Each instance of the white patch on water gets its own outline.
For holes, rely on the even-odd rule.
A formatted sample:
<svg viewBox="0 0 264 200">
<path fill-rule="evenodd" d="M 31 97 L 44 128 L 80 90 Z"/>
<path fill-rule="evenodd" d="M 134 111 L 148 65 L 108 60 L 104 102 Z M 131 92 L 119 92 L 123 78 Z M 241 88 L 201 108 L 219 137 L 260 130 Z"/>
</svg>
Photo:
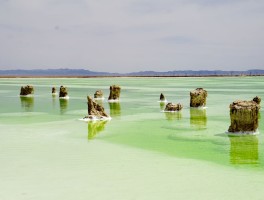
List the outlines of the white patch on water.
<svg viewBox="0 0 264 200">
<path fill-rule="evenodd" d="M 86 121 L 84 122 L 93 121 L 107 121 L 113 119 L 110 117 L 101 117 L 99 118 L 95 116 L 87 116 L 89 117 L 85 117 L 81 119 L 78 120 L 82 121 Z"/>
<path fill-rule="evenodd" d="M 99 98 L 92 98 L 95 100 L 104 100 L 105 98 L 106 97 L 103 97 Z"/>
<path fill-rule="evenodd" d="M 230 136 L 239 136 L 254 135 L 258 135 L 259 134 L 259 130 L 255 130 L 257 131 L 247 131 L 233 132 L 226 131 L 225 133 Z"/>
<path fill-rule="evenodd" d="M 69 96 L 64 96 L 66 97 L 59 97 L 59 99 L 69 99 Z"/>
<path fill-rule="evenodd" d="M 160 112 L 167 113 L 171 113 L 180 112 L 182 110 L 171 111 L 167 111 L 163 110 Z"/>
<path fill-rule="evenodd" d="M 120 102 L 120 100 L 118 99 L 114 100 L 112 99 L 107 101 L 110 103 Z"/>
<path fill-rule="evenodd" d="M 35 96 L 32 94 L 28 94 L 30 95 L 20 95 L 20 97 L 27 97 L 30 98 Z"/>
<path fill-rule="evenodd" d="M 203 110 L 209 108 L 205 106 L 201 106 L 199 107 L 191 107 L 189 108 L 194 109 Z"/>
</svg>

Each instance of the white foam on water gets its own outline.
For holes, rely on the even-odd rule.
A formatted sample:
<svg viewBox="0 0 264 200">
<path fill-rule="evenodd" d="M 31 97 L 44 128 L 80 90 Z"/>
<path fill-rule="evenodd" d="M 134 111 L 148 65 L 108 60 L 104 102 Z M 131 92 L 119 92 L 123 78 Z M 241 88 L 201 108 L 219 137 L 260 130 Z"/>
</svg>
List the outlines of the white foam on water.
<svg viewBox="0 0 264 200">
<path fill-rule="evenodd" d="M 114 100 L 112 99 L 107 101 L 110 103 L 120 102 L 120 100 L 118 99 Z"/>
<path fill-rule="evenodd" d="M 92 98 L 95 100 L 104 100 L 105 98 L 106 97 L 103 97 L 99 98 Z"/>
<path fill-rule="evenodd" d="M 239 136 L 254 135 L 258 135 L 259 134 L 259 130 L 255 130 L 257 131 L 246 131 L 232 132 L 226 131 L 225 133 L 230 136 Z"/>
<path fill-rule="evenodd" d="M 113 119 L 110 117 L 101 117 L 99 118 L 95 116 L 87 116 L 89 117 L 85 117 L 81 119 L 78 120 L 86 122 L 91 121 L 107 121 Z"/>
<path fill-rule="evenodd" d="M 69 96 L 64 96 L 66 97 L 59 97 L 59 99 L 69 99 Z"/>
<path fill-rule="evenodd" d="M 194 109 L 203 110 L 209 108 L 205 106 L 201 106 L 199 107 L 191 107 L 189 108 Z"/>
<path fill-rule="evenodd" d="M 30 95 L 20 95 L 20 97 L 27 97 L 30 98 L 35 96 L 32 94 L 28 94 Z"/>
<path fill-rule="evenodd" d="M 173 113 L 180 112 L 182 110 L 171 111 L 167 111 L 163 110 L 160 112 L 167 113 Z"/>
</svg>

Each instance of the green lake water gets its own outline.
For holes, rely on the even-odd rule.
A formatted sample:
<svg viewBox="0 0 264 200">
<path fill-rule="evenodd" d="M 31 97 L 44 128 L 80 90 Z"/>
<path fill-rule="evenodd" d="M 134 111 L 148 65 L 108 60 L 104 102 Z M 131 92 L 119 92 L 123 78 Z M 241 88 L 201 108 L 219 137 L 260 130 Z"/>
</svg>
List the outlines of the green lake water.
<svg viewBox="0 0 264 200">
<path fill-rule="evenodd" d="M 264 114 L 261 108 L 259 118 L 259 134 L 255 136 L 249 136 L 229 137 L 226 133 L 230 124 L 229 109 L 229 104 L 236 100 L 252 100 L 256 95 L 264 99 L 264 77 L 223 77 L 219 78 L 49 78 L 0 79 L 0 200 L 42 200 L 125 199 L 259 199 L 264 199 Z M 92 95 L 99 89 L 103 91 L 106 99 L 100 103 L 104 106 L 106 112 L 112 117 L 112 121 L 90 122 L 85 122 L 78 120 L 87 115 L 87 95 Z M 189 108 L 190 91 L 202 87 L 208 91 L 207 104 L 206 110 Z M 176 113 L 167 113 L 161 112 L 165 105 L 158 102 L 161 91 L 165 95 L 168 101 L 183 104 L 183 109 Z M 109 85 L 117 84 L 121 86 L 121 97 L 119 103 L 108 103 Z M 56 96 L 51 96 L 51 89 L 54 85 L 58 90 L 61 85 L 67 86 L 69 94 L 69 100 L 61 100 Z M 30 98 L 19 97 L 20 87 L 28 84 L 33 85 L 35 89 L 34 97 Z"/>
</svg>

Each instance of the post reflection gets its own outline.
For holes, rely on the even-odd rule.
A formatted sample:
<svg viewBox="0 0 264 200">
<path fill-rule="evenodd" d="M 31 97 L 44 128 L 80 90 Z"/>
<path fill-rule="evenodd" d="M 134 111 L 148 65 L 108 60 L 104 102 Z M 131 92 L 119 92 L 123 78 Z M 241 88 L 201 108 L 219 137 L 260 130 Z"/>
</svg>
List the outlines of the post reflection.
<svg viewBox="0 0 264 200">
<path fill-rule="evenodd" d="M 67 111 L 68 104 L 68 100 L 66 99 L 59 99 L 60 105 L 60 113 L 63 114 Z"/>
<path fill-rule="evenodd" d="M 34 97 L 25 97 L 21 96 L 20 98 L 21 102 L 21 108 L 27 112 L 32 112 L 34 108 Z"/>
<path fill-rule="evenodd" d="M 52 95 L 52 104 L 54 110 L 56 106 L 56 96 L 54 95 Z"/>
<path fill-rule="evenodd" d="M 205 129 L 207 126 L 207 120 L 206 109 L 200 109 L 194 108 L 190 108 L 190 122 L 191 126 L 193 126 L 198 129 Z"/>
<path fill-rule="evenodd" d="M 180 112 L 164 112 L 165 116 L 168 121 L 176 120 L 180 120 L 182 117 L 182 113 Z"/>
<path fill-rule="evenodd" d="M 121 116 L 121 106 L 119 102 L 111 102 L 110 104 L 109 102 L 110 112 L 110 116 L 113 117 Z"/>
<path fill-rule="evenodd" d="M 248 136 L 229 136 L 230 144 L 230 163 L 233 164 L 257 164 L 259 160 L 258 145 L 259 144 L 258 137 L 254 135 L 250 135 Z"/>
<path fill-rule="evenodd" d="M 160 109 L 161 111 L 165 109 L 165 102 L 160 102 Z"/>
<path fill-rule="evenodd" d="M 94 139 L 97 134 L 101 132 L 105 129 L 105 124 L 106 126 L 107 121 L 94 121 L 96 122 L 91 121 L 89 122 L 88 123 L 88 140 L 90 140 Z"/>
</svg>

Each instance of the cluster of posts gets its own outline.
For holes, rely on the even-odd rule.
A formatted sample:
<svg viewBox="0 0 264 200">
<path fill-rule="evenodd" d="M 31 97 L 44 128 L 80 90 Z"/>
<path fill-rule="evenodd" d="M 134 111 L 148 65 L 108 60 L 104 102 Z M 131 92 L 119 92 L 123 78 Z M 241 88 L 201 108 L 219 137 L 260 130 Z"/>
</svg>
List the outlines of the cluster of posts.
<svg viewBox="0 0 264 200">
<path fill-rule="evenodd" d="M 258 128 L 258 122 L 260 106 L 261 99 L 257 96 L 250 101 L 237 100 L 230 104 L 230 114 L 231 124 L 229 127 L 228 132 L 233 133 L 243 133 L 252 134 L 256 132 Z M 111 118 L 104 110 L 103 106 L 98 104 L 93 100 L 104 99 L 102 90 L 97 90 L 94 95 L 94 99 L 87 95 L 88 112 L 88 116 L 84 117 L 85 120 L 106 120 Z M 198 88 L 190 92 L 190 108 L 200 108 L 206 106 L 207 91 L 202 88 Z M 110 93 L 108 98 L 108 102 L 119 102 L 120 98 L 121 87 L 117 85 L 111 85 L 110 88 Z M 164 112 L 179 112 L 183 107 L 181 103 L 175 104 L 170 102 L 166 104 Z M 28 85 L 21 88 L 20 95 L 23 96 L 30 96 L 34 94 L 34 90 L 33 86 Z M 67 88 L 61 85 L 59 93 L 59 98 L 65 99 L 69 98 Z M 165 97 L 161 92 L 160 97 L 160 102 L 167 102 Z M 52 95 L 57 95 L 55 86 L 52 89 Z"/>
</svg>

